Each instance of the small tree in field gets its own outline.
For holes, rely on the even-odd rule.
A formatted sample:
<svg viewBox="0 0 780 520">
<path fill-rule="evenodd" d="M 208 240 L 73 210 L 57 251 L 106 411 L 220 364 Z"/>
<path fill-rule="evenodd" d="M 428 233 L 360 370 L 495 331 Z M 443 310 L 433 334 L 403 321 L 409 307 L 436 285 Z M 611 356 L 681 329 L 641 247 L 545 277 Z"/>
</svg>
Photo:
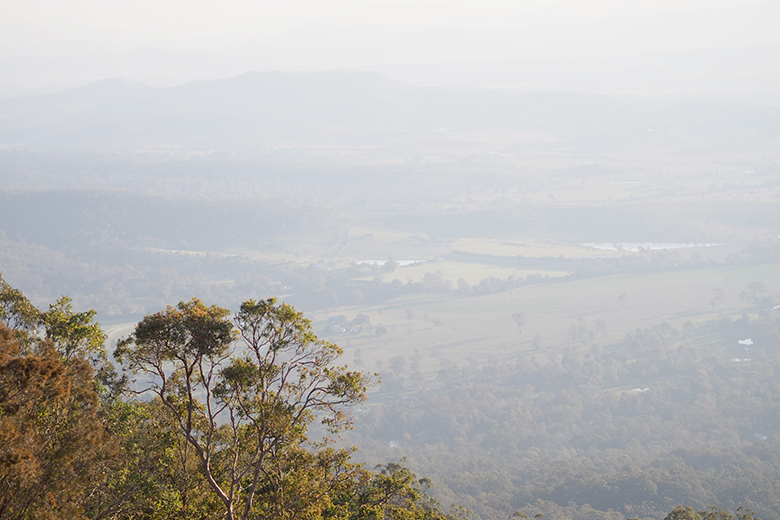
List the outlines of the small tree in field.
<svg viewBox="0 0 780 520">
<path fill-rule="evenodd" d="M 517 312 L 512 314 L 512 318 L 516 325 L 519 333 L 522 334 L 522 329 L 525 324 L 527 320 L 526 314 L 522 312 Z"/>
</svg>

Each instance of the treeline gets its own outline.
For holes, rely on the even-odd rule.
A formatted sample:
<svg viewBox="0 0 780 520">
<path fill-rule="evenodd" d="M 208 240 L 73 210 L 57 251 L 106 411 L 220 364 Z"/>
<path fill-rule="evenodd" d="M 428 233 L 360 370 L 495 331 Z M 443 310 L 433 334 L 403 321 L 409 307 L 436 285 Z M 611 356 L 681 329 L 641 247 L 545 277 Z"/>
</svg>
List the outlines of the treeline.
<svg viewBox="0 0 780 520">
<path fill-rule="evenodd" d="M 635 517 L 660 519 L 680 502 L 702 509 L 713 502 L 727 508 L 749 507 L 766 519 L 780 519 L 780 335 L 780 319 L 772 309 L 733 320 L 726 316 L 714 321 L 677 328 L 664 324 L 629 332 L 622 343 L 606 350 L 597 344 L 564 348 L 510 362 L 497 357 L 485 366 L 458 366 L 443 356 L 434 382 L 415 369 L 415 360 L 395 359 L 382 372 L 383 385 L 372 405 L 359 415 L 351 440 L 376 457 L 407 456 L 412 467 L 440 481 L 436 496 L 443 500 L 455 499 L 484 518 L 497 518 L 507 511 L 520 510 L 544 514 L 546 518 L 598 518 Z M 571 505 L 573 509 L 565 514 L 559 511 Z M 592 512 L 572 513 L 580 507 Z"/>
</svg>

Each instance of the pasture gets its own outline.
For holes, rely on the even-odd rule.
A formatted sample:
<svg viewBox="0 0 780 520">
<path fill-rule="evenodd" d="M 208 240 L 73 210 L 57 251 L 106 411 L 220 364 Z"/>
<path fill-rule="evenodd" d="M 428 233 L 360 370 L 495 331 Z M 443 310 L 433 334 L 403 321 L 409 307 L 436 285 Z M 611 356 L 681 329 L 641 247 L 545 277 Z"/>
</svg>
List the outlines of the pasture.
<svg viewBox="0 0 780 520">
<path fill-rule="evenodd" d="M 395 356 L 419 359 L 421 370 L 430 373 L 437 369 L 442 359 L 460 363 L 483 363 L 491 357 L 509 360 L 519 355 L 549 356 L 564 348 L 573 346 L 589 351 L 594 345 L 615 349 L 628 331 L 666 322 L 676 326 L 713 319 L 722 313 L 737 317 L 752 306 L 738 298 L 748 284 L 759 280 L 767 287 L 766 295 L 780 293 L 780 268 L 775 263 L 742 268 L 724 267 L 672 271 L 640 275 L 617 275 L 526 286 L 502 293 L 467 297 L 457 296 L 436 297 L 424 295 L 404 296 L 380 306 L 341 307 L 314 314 L 315 327 L 322 337 L 337 343 L 345 349 L 348 362 L 354 366 L 357 355 L 366 370 L 377 370 Z M 353 320 L 360 313 L 368 316 L 372 323 L 358 334 L 331 334 L 328 328 L 328 317 L 342 315 Z M 512 317 L 513 313 L 525 313 L 526 320 L 521 333 Z M 713 306 L 716 288 L 722 291 L 722 300 Z M 572 336 L 573 329 L 582 330 L 579 336 Z M 379 326 L 387 332 L 377 334 Z"/>
</svg>

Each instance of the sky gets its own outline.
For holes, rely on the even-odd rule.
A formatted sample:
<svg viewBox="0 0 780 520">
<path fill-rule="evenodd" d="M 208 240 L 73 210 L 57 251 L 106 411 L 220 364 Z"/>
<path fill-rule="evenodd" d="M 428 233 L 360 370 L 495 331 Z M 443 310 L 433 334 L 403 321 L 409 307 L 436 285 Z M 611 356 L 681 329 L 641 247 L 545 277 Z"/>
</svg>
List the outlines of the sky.
<svg viewBox="0 0 780 520">
<path fill-rule="evenodd" d="M 476 78 L 454 78 L 456 65 L 584 57 L 605 58 L 640 54 L 780 45 L 780 33 L 775 26 L 780 16 L 780 2 L 760 0 L 512 0 L 429 0 L 407 1 L 357 0 L 253 0 L 0 0 L 0 66 L 0 96 L 118 76 L 160 85 L 239 74 L 247 70 L 318 70 L 336 68 L 371 69 L 432 83 L 480 83 Z M 502 83 L 495 64 L 490 81 Z"/>
<path fill-rule="evenodd" d="M 627 1 L 605 0 L 519 0 L 423 0 L 419 1 L 333 0 L 252 1 L 248 0 L 78 0 L 1 0 L 0 6 L 0 41 L 5 51 L 56 51 L 55 45 L 65 42 L 94 42 L 125 49 L 149 47 L 164 48 L 198 47 L 260 41 L 303 28 L 311 24 L 322 24 L 348 29 L 377 26 L 402 32 L 448 28 L 481 33 L 497 28 L 503 37 L 514 29 L 532 30 L 534 36 L 550 35 L 543 44 L 529 51 L 529 55 L 545 55 L 550 52 L 579 53 L 584 42 L 587 52 L 626 52 L 674 47 L 695 48 L 780 42 L 779 32 L 771 29 L 780 11 L 778 2 L 751 0 L 647 0 Z M 607 34 L 594 34 L 588 30 L 598 26 L 608 28 Z"/>
</svg>

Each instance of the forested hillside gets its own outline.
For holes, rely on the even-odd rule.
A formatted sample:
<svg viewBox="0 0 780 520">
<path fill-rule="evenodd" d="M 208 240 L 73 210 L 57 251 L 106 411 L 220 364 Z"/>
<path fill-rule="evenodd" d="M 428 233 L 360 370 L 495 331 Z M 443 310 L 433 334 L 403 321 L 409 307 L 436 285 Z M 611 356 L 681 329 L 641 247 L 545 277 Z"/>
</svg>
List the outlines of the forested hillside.
<svg viewBox="0 0 780 520">
<path fill-rule="evenodd" d="M 542 363 L 533 358 L 515 363 L 459 368 L 444 358 L 435 381 L 393 359 L 374 406 L 358 410 L 357 428 L 346 438 L 367 448 L 372 457 L 384 456 L 432 471 L 444 487 L 438 495 L 452 505 L 449 515 L 429 493 L 431 479 L 419 479 L 398 461 L 377 465 L 373 472 L 349 460 L 355 450 L 318 437 L 315 421 L 333 435 L 353 423 L 343 407 L 363 402 L 373 378 L 334 364 L 342 350 L 313 336 L 309 321 L 290 307 L 272 300 L 245 302 L 232 320 L 228 310 L 193 299 L 144 318 L 116 349 L 117 367 L 106 357 L 105 338 L 91 311 L 75 312 L 65 297 L 40 312 L 18 291 L 0 279 L 0 432 L 0 518 L 232 518 L 447 519 L 524 517 L 585 519 L 650 518 L 735 518 L 727 510 L 736 510 L 739 520 L 777 518 L 780 466 L 774 434 L 778 428 L 780 322 L 771 308 L 732 322 L 729 318 L 677 329 L 665 324 L 627 334 L 624 349 L 607 352 L 595 345 L 586 355 L 571 347 Z M 674 507 L 680 501 L 694 507 Z"/>
<path fill-rule="evenodd" d="M 512 509 L 550 513 L 559 506 L 588 504 L 596 510 L 617 512 L 627 517 L 660 518 L 680 501 L 701 508 L 713 502 L 730 509 L 743 505 L 758 511 L 762 518 L 777 518 L 780 475 L 777 440 L 780 387 L 780 322 L 773 310 L 755 310 L 755 314 L 674 328 L 665 323 L 629 332 L 619 348 L 604 350 L 598 345 L 588 349 L 572 346 L 551 353 L 549 359 L 527 358 L 508 364 L 497 359 L 482 366 L 458 365 L 442 357 L 435 381 L 428 381 L 399 360 L 383 372 L 382 400 L 358 418 L 356 431 L 348 438 L 385 456 L 406 456 L 417 467 L 423 467 L 447 488 L 439 496 L 458 500 L 490 519 Z M 751 337 L 749 348 L 737 342 Z"/>
</svg>

